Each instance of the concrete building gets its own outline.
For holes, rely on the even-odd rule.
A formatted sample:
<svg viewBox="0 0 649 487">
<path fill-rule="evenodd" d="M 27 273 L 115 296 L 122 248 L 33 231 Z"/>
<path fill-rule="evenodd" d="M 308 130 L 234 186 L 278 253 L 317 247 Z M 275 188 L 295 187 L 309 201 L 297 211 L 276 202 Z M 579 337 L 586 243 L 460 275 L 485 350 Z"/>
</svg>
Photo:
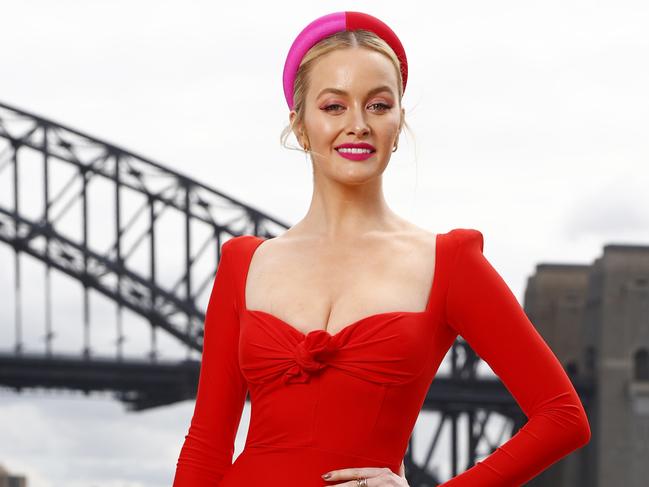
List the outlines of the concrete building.
<svg viewBox="0 0 649 487">
<path fill-rule="evenodd" d="M 11 475 L 0 463 L 0 487 L 27 487 L 27 481 L 25 476 Z"/>
<path fill-rule="evenodd" d="M 608 487 L 614 485 L 629 487 L 645 487 L 649 482 L 649 246 L 623 245 L 605 245 L 603 254 L 590 265 L 542 264 L 537 266 L 535 274 L 528 279 L 524 308 L 530 319 L 553 350 L 573 380 L 593 384 L 592 396 L 586 407 L 593 436 L 589 444 L 556 463 L 526 485 L 536 487 Z"/>
</svg>

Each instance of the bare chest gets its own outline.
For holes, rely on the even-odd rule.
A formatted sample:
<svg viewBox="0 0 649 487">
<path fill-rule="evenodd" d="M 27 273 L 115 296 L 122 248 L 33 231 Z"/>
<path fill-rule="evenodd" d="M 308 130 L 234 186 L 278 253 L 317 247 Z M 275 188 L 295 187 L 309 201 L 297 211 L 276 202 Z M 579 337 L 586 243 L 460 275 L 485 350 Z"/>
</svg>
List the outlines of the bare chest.
<svg viewBox="0 0 649 487">
<path fill-rule="evenodd" d="M 266 240 L 256 248 L 250 260 L 244 289 L 246 309 L 265 312 L 274 316 L 303 333 L 319 329 L 334 334 L 350 324 L 370 315 L 399 311 L 422 312 L 427 308 L 434 277 L 436 254 L 436 238 L 376 242 L 356 247 L 325 248 Z"/>
</svg>

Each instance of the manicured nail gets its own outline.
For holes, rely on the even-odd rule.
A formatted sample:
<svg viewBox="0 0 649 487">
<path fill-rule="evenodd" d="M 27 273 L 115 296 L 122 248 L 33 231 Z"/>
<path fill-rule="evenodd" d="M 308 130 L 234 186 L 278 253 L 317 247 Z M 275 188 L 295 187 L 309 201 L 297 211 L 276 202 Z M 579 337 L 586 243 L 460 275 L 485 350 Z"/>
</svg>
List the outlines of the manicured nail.
<svg viewBox="0 0 649 487">
<path fill-rule="evenodd" d="M 330 478 L 331 477 L 331 473 L 329 472 L 327 473 L 322 475 L 323 478 L 326 479 Z"/>
</svg>

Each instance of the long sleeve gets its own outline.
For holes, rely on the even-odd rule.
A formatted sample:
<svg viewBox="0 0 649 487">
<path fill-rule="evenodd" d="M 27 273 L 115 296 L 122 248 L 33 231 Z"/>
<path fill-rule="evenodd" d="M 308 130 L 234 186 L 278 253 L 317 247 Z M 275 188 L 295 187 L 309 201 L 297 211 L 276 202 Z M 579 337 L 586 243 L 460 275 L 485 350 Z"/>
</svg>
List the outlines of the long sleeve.
<svg viewBox="0 0 649 487">
<path fill-rule="evenodd" d="M 480 231 L 473 229 L 455 229 L 457 243 L 455 261 L 449 283 L 446 307 L 446 321 L 493 370 L 520 406 L 528 420 L 513 436 L 490 455 L 461 474 L 443 483 L 439 487 L 506 487 L 522 485 L 558 460 L 589 442 L 591 434 L 587 416 L 577 393 L 559 361 L 529 319 L 506 283 L 483 255 L 483 237 Z"/>
<path fill-rule="evenodd" d="M 224 243 L 206 313 L 203 347 L 198 388 L 193 417 L 178 459 L 173 487 L 218 487 L 226 469 L 232 464 L 235 439 L 241 417 L 247 390 L 247 384 L 239 369 L 238 356 L 239 326 L 234 281 L 232 277 L 232 259 L 230 241 Z"/>
</svg>

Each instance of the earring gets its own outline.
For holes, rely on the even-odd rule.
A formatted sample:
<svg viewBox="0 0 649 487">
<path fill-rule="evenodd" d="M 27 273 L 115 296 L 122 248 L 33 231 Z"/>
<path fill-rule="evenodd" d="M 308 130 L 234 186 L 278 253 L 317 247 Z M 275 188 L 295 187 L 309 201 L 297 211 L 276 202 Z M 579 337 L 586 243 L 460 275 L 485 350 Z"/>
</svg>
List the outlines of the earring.
<svg viewBox="0 0 649 487">
<path fill-rule="evenodd" d="M 310 149 L 307 143 L 307 139 L 303 137 L 302 139 L 301 137 L 301 143 L 304 152 L 308 152 Z M 304 131 L 302 129 L 299 134 L 304 135 Z"/>
<path fill-rule="evenodd" d="M 308 142 L 308 138 L 303 138 L 302 140 L 302 144 L 304 152 L 308 152 L 310 149 L 310 147 L 307 142 Z"/>
<path fill-rule="evenodd" d="M 397 151 L 398 145 L 399 144 L 395 144 L 392 150 L 393 153 Z"/>
</svg>

